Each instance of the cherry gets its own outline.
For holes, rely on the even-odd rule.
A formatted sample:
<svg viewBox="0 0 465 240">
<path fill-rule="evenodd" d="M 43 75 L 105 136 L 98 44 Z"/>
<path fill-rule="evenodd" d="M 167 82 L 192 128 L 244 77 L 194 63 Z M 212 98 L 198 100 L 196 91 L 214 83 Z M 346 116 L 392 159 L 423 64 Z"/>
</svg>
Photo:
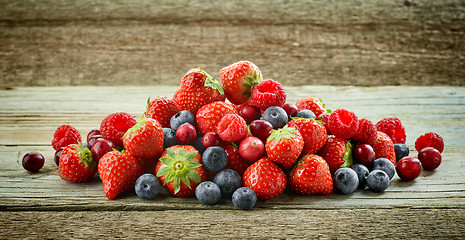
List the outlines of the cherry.
<svg viewBox="0 0 465 240">
<path fill-rule="evenodd" d="M 213 146 L 222 146 L 224 143 L 224 141 L 220 138 L 218 134 L 214 132 L 208 132 L 203 136 L 202 141 L 202 143 L 205 148 L 207 148 Z"/>
<path fill-rule="evenodd" d="M 415 179 L 420 175 L 421 171 L 422 165 L 419 159 L 412 157 L 406 156 L 399 160 L 396 165 L 396 172 L 400 179 L 404 181 L 410 181 Z"/>
<path fill-rule="evenodd" d="M 91 136 L 88 140 L 87 145 L 87 147 L 90 149 L 95 142 L 98 138 L 103 138 L 103 136 L 101 135 L 95 135 Z"/>
<path fill-rule="evenodd" d="M 296 105 L 292 103 L 285 103 L 282 107 L 286 112 L 289 118 L 290 121 L 291 117 L 295 117 L 299 111 Z"/>
<path fill-rule="evenodd" d="M 423 167 L 423 169 L 428 170 L 433 170 L 437 168 L 441 163 L 442 159 L 441 153 L 436 149 L 432 147 L 426 147 L 421 150 L 418 154 L 418 158 L 420 161 Z"/>
<path fill-rule="evenodd" d="M 59 161 L 61 154 L 64 149 L 64 147 L 62 147 L 57 150 L 56 151 L 54 156 L 54 160 L 57 166 L 59 166 Z"/>
<path fill-rule="evenodd" d="M 317 116 L 316 120 L 320 120 L 325 124 L 323 124 L 325 127 L 327 131 L 327 134 L 330 135 L 331 135 L 330 130 L 329 132 L 328 121 L 330 114 L 326 112 L 324 113 L 323 113 L 318 116 Z"/>
<path fill-rule="evenodd" d="M 254 162 L 261 158 L 264 154 L 265 150 L 265 147 L 263 143 L 259 138 L 251 136 L 249 136 L 242 140 L 239 146 L 239 153 L 241 157 L 245 160 L 249 162 Z"/>
<path fill-rule="evenodd" d="M 373 165 L 373 163 L 375 159 L 375 153 L 372 147 L 368 144 L 359 144 L 354 148 L 353 153 L 353 155 L 356 161 L 364 165 L 369 169 L 371 169 Z"/>
<path fill-rule="evenodd" d="M 253 121 L 259 119 L 261 116 L 261 112 L 259 108 L 255 106 L 251 105 L 246 105 L 239 110 L 239 115 L 245 120 L 247 124 L 249 124 Z"/>
<path fill-rule="evenodd" d="M 91 148 L 91 152 L 94 159 L 97 163 L 100 159 L 100 158 L 108 152 L 113 151 L 114 148 L 116 148 L 116 145 L 112 142 L 103 138 L 98 138 L 92 146 Z"/>
<path fill-rule="evenodd" d="M 257 120 L 255 120 L 251 122 L 249 128 L 252 135 L 258 138 L 263 142 L 266 143 L 266 139 L 270 136 L 270 131 L 273 130 L 273 127 L 271 123 L 265 120 L 261 119 Z"/>
<path fill-rule="evenodd" d="M 187 145 L 192 144 L 195 140 L 197 136 L 197 133 L 195 128 L 192 124 L 188 123 L 184 123 L 178 127 L 175 134 L 176 138 L 177 139 L 179 144 L 183 144 Z"/>
<path fill-rule="evenodd" d="M 26 154 L 25 154 L 22 160 L 22 165 L 25 170 L 32 172 L 37 172 L 43 167 L 45 160 L 45 159 L 42 154 L 41 154 L 38 152 L 30 152 Z"/>
<path fill-rule="evenodd" d="M 89 143 L 91 137 L 93 137 L 95 135 L 101 135 L 100 131 L 97 129 L 93 129 L 95 130 L 91 130 L 87 135 L 87 137 L 86 142 Z M 90 146 L 89 147 L 90 149 Z"/>
</svg>

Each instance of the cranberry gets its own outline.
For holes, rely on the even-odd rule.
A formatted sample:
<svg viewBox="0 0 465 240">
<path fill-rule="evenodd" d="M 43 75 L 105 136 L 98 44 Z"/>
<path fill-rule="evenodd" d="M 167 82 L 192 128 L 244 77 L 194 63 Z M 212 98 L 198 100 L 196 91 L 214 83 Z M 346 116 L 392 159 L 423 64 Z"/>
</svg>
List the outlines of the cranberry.
<svg viewBox="0 0 465 240">
<path fill-rule="evenodd" d="M 330 114 L 326 112 L 321 114 L 315 119 L 318 120 L 319 120 L 323 122 L 325 127 L 327 131 L 327 134 L 330 135 L 331 135 L 330 130 L 329 132 L 328 121 Z"/>
<path fill-rule="evenodd" d="M 184 123 L 178 127 L 175 134 L 179 144 L 183 144 L 187 145 L 192 144 L 195 140 L 197 136 L 197 133 L 195 128 L 192 124 L 188 123 Z"/>
<path fill-rule="evenodd" d="M 368 168 L 371 169 L 373 165 L 373 163 L 375 159 L 375 153 L 373 148 L 368 144 L 359 144 L 354 148 L 353 153 L 353 155 L 356 161 L 364 165 Z"/>
<path fill-rule="evenodd" d="M 265 147 L 263 143 L 259 138 L 251 136 L 249 136 L 242 140 L 239 146 L 239 153 L 241 157 L 245 160 L 249 162 L 254 162 L 261 158 L 264 154 L 265 150 Z"/>
<path fill-rule="evenodd" d="M 59 166 L 59 161 L 61 154 L 64 149 L 64 147 L 62 147 L 57 150 L 56 151 L 54 156 L 54 160 L 57 166 Z"/>
<path fill-rule="evenodd" d="M 218 134 L 214 132 L 208 132 L 203 136 L 202 141 L 202 143 L 205 148 L 207 148 L 213 146 L 222 146 L 224 143 L 224 141 L 220 138 Z"/>
<path fill-rule="evenodd" d="M 91 152 L 93 157 L 96 162 L 98 162 L 100 158 L 108 152 L 113 151 L 114 148 L 116 148 L 116 145 L 112 142 L 103 138 L 98 138 L 92 146 L 91 148 Z"/>
<path fill-rule="evenodd" d="M 86 140 L 88 144 L 89 142 L 91 137 L 95 135 L 101 135 L 100 130 L 96 129 L 92 130 L 87 134 L 87 138 Z M 89 147 L 90 149 L 90 146 Z"/>
<path fill-rule="evenodd" d="M 404 181 L 410 181 L 415 179 L 420 175 L 422 166 L 422 165 L 418 158 L 406 156 L 399 160 L 396 165 L 396 172 L 400 179 Z"/>
<path fill-rule="evenodd" d="M 270 136 L 270 131 L 273 130 L 273 127 L 271 123 L 265 120 L 260 119 L 252 122 L 251 123 L 249 127 L 252 135 L 258 138 L 263 142 L 266 143 L 266 139 Z"/>
<path fill-rule="evenodd" d="M 22 165 L 25 170 L 32 172 L 37 172 L 43 167 L 45 160 L 45 159 L 42 154 L 41 154 L 37 152 L 30 152 L 26 154 L 25 154 L 22 160 Z"/>
<path fill-rule="evenodd" d="M 421 150 L 418 154 L 418 158 L 420 161 L 423 167 L 423 169 L 428 170 L 433 170 L 437 168 L 441 163 L 442 159 L 441 153 L 436 149 L 432 147 L 426 147 Z"/>
<path fill-rule="evenodd" d="M 239 114 L 245 120 L 247 124 L 249 124 L 253 121 L 259 119 L 261 116 L 261 112 L 259 108 L 255 106 L 251 105 L 246 105 L 240 109 Z"/>
<path fill-rule="evenodd" d="M 295 117 L 299 111 L 296 105 L 292 103 L 285 103 L 282 107 L 286 112 L 289 118 L 290 121 L 291 117 Z"/>
<path fill-rule="evenodd" d="M 87 146 L 90 150 L 92 146 L 98 138 L 103 138 L 103 136 L 101 135 L 94 135 L 92 136 L 91 136 L 87 143 Z"/>
</svg>

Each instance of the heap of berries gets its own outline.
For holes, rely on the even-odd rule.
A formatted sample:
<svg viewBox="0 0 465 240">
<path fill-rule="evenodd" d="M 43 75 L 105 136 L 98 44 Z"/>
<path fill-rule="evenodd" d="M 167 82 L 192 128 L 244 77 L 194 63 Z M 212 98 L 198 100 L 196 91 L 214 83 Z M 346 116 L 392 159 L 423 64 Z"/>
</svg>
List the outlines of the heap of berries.
<svg viewBox="0 0 465 240">
<path fill-rule="evenodd" d="M 403 180 L 412 180 L 419 176 L 421 169 L 432 170 L 439 166 L 444 145 L 442 138 L 438 134 L 428 133 L 419 137 L 415 144 L 419 158 L 410 157 L 404 128 L 398 118 L 385 118 L 375 124 L 367 119 L 357 117 L 355 113 L 341 108 L 334 111 L 327 110 L 319 98 L 307 97 L 300 99 L 294 104 L 286 101 L 286 92 L 280 83 L 271 79 L 264 79 L 260 69 L 250 61 L 241 61 L 219 70 L 219 82 L 203 69 L 197 68 L 187 72 L 172 98 L 161 96 L 148 101 L 146 111 L 138 122 L 130 114 L 122 112 L 112 113 L 102 121 L 99 129 L 89 132 L 86 143 L 81 143 L 80 133 L 70 125 L 63 125 L 56 130 L 52 143 L 56 152 L 55 161 L 59 167 L 58 173 L 61 178 L 74 182 L 85 182 L 90 180 L 98 173 L 103 183 L 105 195 L 111 200 L 132 189 L 143 199 L 155 198 L 163 186 L 172 196 L 185 197 L 195 195 L 200 202 L 207 205 L 217 204 L 221 199 L 230 199 L 236 208 L 245 210 L 253 208 L 257 200 L 266 201 L 279 196 L 288 187 L 298 194 L 330 194 L 335 191 L 348 195 L 359 188 L 380 192 L 386 190 L 395 173 Z"/>
</svg>

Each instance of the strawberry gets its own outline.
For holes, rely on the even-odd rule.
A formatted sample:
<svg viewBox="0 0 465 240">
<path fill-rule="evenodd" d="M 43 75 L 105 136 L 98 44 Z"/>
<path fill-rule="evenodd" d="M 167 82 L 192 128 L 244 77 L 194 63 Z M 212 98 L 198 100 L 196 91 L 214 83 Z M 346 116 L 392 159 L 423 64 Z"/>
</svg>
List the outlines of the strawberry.
<svg viewBox="0 0 465 240">
<path fill-rule="evenodd" d="M 250 163 L 246 161 L 241 157 L 239 153 L 239 149 L 234 146 L 230 144 L 230 145 L 225 146 L 224 149 L 226 152 L 228 157 L 228 161 L 226 167 L 224 168 L 235 170 L 238 174 L 242 176 L 243 174 L 250 164 Z"/>
<path fill-rule="evenodd" d="M 260 83 L 263 79 L 260 69 L 253 63 L 249 61 L 240 61 L 223 68 L 220 70 L 219 75 L 222 85 L 224 88 L 226 96 L 229 101 L 234 104 L 241 104 L 247 101 L 250 97 L 252 92 L 252 88 L 256 85 Z"/>
<path fill-rule="evenodd" d="M 196 121 L 197 127 L 201 135 L 204 135 L 209 132 L 216 132 L 217 125 L 218 125 L 224 115 L 229 114 L 237 114 L 236 108 L 232 104 L 221 101 L 210 103 L 203 106 L 197 111 L 196 117 Z"/>
<path fill-rule="evenodd" d="M 278 82 L 271 79 L 268 79 L 260 83 L 255 86 L 252 91 L 251 97 L 253 105 L 257 106 L 263 111 L 272 106 L 276 106 L 281 107 L 285 104 L 286 100 L 286 93 L 283 86 Z"/>
<path fill-rule="evenodd" d="M 299 99 L 296 103 L 296 105 L 299 111 L 306 109 L 311 110 L 316 116 L 317 117 L 322 114 L 327 112 L 331 112 L 331 111 L 326 109 L 325 106 L 320 99 L 313 97 L 304 97 L 306 98 Z"/>
<path fill-rule="evenodd" d="M 351 167 L 353 163 L 352 154 L 352 145 L 350 141 L 335 137 L 334 135 L 330 135 L 327 140 L 325 144 L 317 153 L 317 155 L 321 156 L 328 164 L 332 174 L 338 169 L 342 167 Z"/>
<path fill-rule="evenodd" d="M 315 154 L 321 147 L 323 147 L 326 142 L 327 137 L 328 137 L 326 129 L 322 123 L 318 121 L 311 119 L 295 118 L 289 122 L 288 126 L 296 128 L 302 136 L 304 141 L 304 146 L 302 152 L 303 155 L 311 154 Z"/>
<path fill-rule="evenodd" d="M 277 163 L 281 166 L 286 169 L 290 169 L 294 165 L 301 153 L 304 146 L 304 141 L 301 135 L 298 130 L 292 127 L 284 126 L 285 127 L 275 130 L 271 130 L 270 135 L 267 140 L 265 145 L 265 149 L 268 156 L 271 160 Z"/>
<path fill-rule="evenodd" d="M 173 97 L 173 101 L 179 106 L 180 110 L 187 110 L 191 112 L 195 115 L 198 109 L 207 104 L 212 102 L 225 100 L 224 90 L 220 83 L 216 80 L 204 70 L 200 68 L 195 68 L 197 69 L 192 69 L 188 72 L 186 74 L 181 82 L 179 87 L 176 91 Z"/>
<path fill-rule="evenodd" d="M 58 173 L 61 178 L 68 180 L 72 182 L 86 182 L 92 179 L 97 171 L 97 164 L 92 157 L 91 151 L 86 147 L 84 147 L 80 144 L 70 144 L 64 148 L 59 159 L 59 166 Z"/>
<path fill-rule="evenodd" d="M 267 157 L 263 157 L 248 167 L 244 173 L 243 178 L 243 182 L 244 186 L 249 188 L 253 190 L 256 194 L 258 200 L 269 200 L 274 198 L 281 194 L 285 190 L 287 183 L 287 179 L 286 175 L 282 169 Z"/>
<path fill-rule="evenodd" d="M 375 153 L 376 159 L 381 158 L 386 158 L 390 160 L 395 166 L 396 162 L 396 157 L 393 142 L 391 138 L 386 134 L 384 132 L 378 131 L 377 133 L 377 137 L 374 144 L 372 146 Z"/>
<path fill-rule="evenodd" d="M 144 159 L 154 159 L 158 157 L 163 151 L 163 131 L 161 126 L 157 120 L 150 118 L 144 117 L 127 131 L 123 137 L 123 143 L 126 151 L 136 157 Z"/>
<path fill-rule="evenodd" d="M 194 194 L 196 186 L 201 182 L 206 181 L 206 172 L 204 167 L 203 167 L 200 153 L 192 146 L 188 145 L 176 145 L 166 149 L 161 156 L 156 167 L 156 176 L 170 194 L 180 197 L 186 197 Z"/>
<path fill-rule="evenodd" d="M 332 176 L 328 165 L 326 161 L 321 157 L 317 155 L 309 154 L 311 155 L 306 155 L 300 159 L 290 173 L 288 182 L 292 190 L 293 190 L 297 193 L 305 195 L 314 194 L 322 194 L 326 195 L 332 193 L 333 189 L 333 185 Z"/>
<path fill-rule="evenodd" d="M 120 195 L 130 190 L 133 190 L 136 181 L 144 172 L 137 159 L 132 155 L 128 153 L 116 151 L 112 151 L 107 153 L 99 160 L 98 167 L 98 171 L 104 187 L 104 193 L 108 199 L 114 199 Z"/>
<path fill-rule="evenodd" d="M 159 96 L 150 101 L 150 97 L 147 102 L 146 117 L 151 118 L 152 118 L 158 121 L 163 128 L 170 128 L 170 120 L 172 116 L 181 111 L 180 109 L 173 100 L 165 96 Z"/>
</svg>

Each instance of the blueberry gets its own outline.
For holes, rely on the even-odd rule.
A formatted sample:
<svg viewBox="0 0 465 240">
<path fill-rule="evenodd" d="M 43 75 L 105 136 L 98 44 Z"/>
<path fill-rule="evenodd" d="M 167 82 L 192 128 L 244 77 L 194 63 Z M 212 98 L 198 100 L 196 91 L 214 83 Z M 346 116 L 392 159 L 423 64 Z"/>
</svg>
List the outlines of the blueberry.
<svg viewBox="0 0 465 240">
<path fill-rule="evenodd" d="M 359 181 L 357 173 L 352 169 L 350 168 L 345 167 L 343 168 L 339 168 L 334 174 L 333 178 L 334 182 L 334 186 L 340 193 L 345 194 L 349 194 L 355 191 L 359 185 Z"/>
<path fill-rule="evenodd" d="M 181 111 L 172 116 L 170 120 L 170 125 L 173 130 L 176 131 L 178 127 L 185 123 L 189 123 L 195 126 L 195 117 L 191 112 L 187 110 L 182 110 L 184 111 Z"/>
<path fill-rule="evenodd" d="M 303 118 L 308 119 L 316 119 L 316 115 L 310 110 L 306 109 L 302 109 L 304 110 L 299 111 L 295 117 Z"/>
<path fill-rule="evenodd" d="M 253 208 L 257 201 L 257 197 L 255 192 L 251 189 L 247 187 L 241 187 L 237 189 L 233 192 L 232 198 L 232 202 L 235 207 L 240 210 L 249 210 Z"/>
<path fill-rule="evenodd" d="M 178 144 L 175 134 L 175 132 L 173 129 L 169 128 L 162 128 L 163 132 L 163 148 L 165 149 Z"/>
<path fill-rule="evenodd" d="M 368 176 L 369 172 L 368 168 L 365 165 L 361 164 L 354 164 L 351 168 L 357 173 L 359 181 L 359 184 L 358 188 L 364 189 L 366 184 L 366 177 Z"/>
<path fill-rule="evenodd" d="M 394 144 L 394 148 L 396 156 L 396 162 L 397 162 L 404 157 L 409 155 L 409 149 L 408 145 L 404 144 L 400 144 L 396 143 L 398 144 Z"/>
<path fill-rule="evenodd" d="M 201 154 L 203 154 L 206 149 L 203 144 L 202 141 L 203 136 L 202 138 L 202 136 L 198 136 L 191 145 Z"/>
<path fill-rule="evenodd" d="M 372 170 L 381 170 L 387 173 L 389 177 L 390 181 L 392 179 L 395 173 L 395 166 L 389 159 L 385 158 L 377 158 L 379 159 L 375 159 L 373 163 L 373 167 Z"/>
<path fill-rule="evenodd" d="M 282 108 L 280 107 L 274 106 L 266 109 L 263 114 L 261 119 L 265 120 L 271 123 L 274 129 L 282 128 L 284 126 L 288 123 L 288 117 L 286 111 Z"/>
<path fill-rule="evenodd" d="M 212 180 L 220 187 L 222 195 L 222 196 L 226 198 L 231 198 L 232 195 L 235 190 L 241 186 L 241 177 L 236 171 L 229 169 L 224 169 L 216 174 L 215 178 Z"/>
<path fill-rule="evenodd" d="M 145 199 L 151 199 L 155 198 L 158 194 L 160 190 L 160 185 L 158 179 L 152 174 L 147 173 L 142 175 L 136 180 L 135 187 L 135 191 L 138 197 Z"/>
<path fill-rule="evenodd" d="M 196 187 L 195 191 L 195 195 L 198 200 L 203 204 L 208 205 L 213 205 L 219 202 L 221 198 L 221 191 L 219 187 L 216 183 L 210 181 L 206 181 L 201 183 Z"/>
<path fill-rule="evenodd" d="M 390 183 L 390 181 L 389 177 L 387 173 L 381 170 L 374 170 L 367 176 L 366 181 L 366 183 L 370 190 L 374 192 L 381 192 L 387 189 Z"/>
<path fill-rule="evenodd" d="M 202 156 L 202 163 L 205 168 L 209 171 L 219 171 L 223 169 L 227 165 L 228 161 L 228 157 L 226 152 L 222 147 L 216 146 L 212 146 L 207 148 L 204 152 Z"/>
</svg>

